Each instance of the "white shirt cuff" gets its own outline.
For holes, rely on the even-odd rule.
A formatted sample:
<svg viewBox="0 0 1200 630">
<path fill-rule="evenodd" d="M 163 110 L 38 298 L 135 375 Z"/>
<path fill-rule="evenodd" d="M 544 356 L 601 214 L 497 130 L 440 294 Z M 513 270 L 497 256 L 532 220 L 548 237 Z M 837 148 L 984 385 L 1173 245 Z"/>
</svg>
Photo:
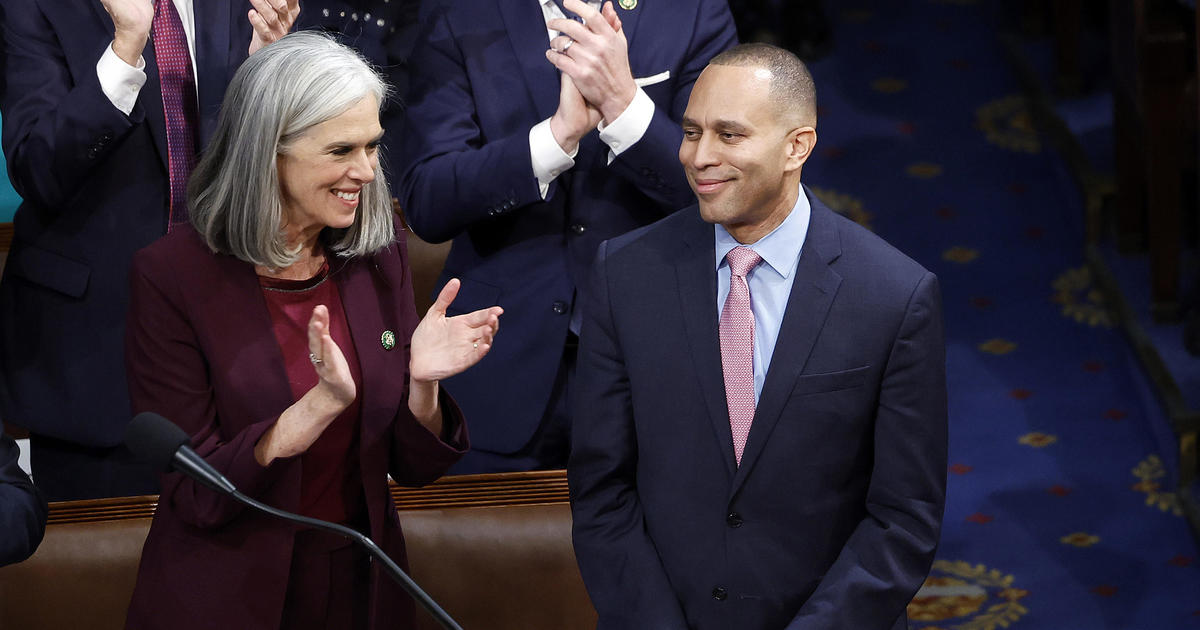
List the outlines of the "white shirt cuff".
<svg viewBox="0 0 1200 630">
<path fill-rule="evenodd" d="M 605 125 L 602 121 L 598 127 L 600 139 L 610 148 L 607 163 L 610 164 L 623 152 L 641 139 L 652 120 L 654 113 L 654 103 L 639 85 L 631 103 L 611 124 Z"/>
<path fill-rule="evenodd" d="M 110 45 L 95 66 L 101 88 L 112 104 L 127 116 L 131 113 L 141 89 L 147 80 L 144 70 L 145 66 L 144 58 L 139 56 L 137 67 L 129 65 L 118 56 Z"/>
<path fill-rule="evenodd" d="M 548 193 L 550 184 L 562 173 L 574 166 L 574 158 L 578 151 L 578 147 L 570 154 L 565 153 L 553 136 L 550 126 L 550 119 L 546 119 L 530 129 L 529 138 L 531 161 L 535 177 L 537 178 L 541 197 L 545 199 Z"/>
</svg>

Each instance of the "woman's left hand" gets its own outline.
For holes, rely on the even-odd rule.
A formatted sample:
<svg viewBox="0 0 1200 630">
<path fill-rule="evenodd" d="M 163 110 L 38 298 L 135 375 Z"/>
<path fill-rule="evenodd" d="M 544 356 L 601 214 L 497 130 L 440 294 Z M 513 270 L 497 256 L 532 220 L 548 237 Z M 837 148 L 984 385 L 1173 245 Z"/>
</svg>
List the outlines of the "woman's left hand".
<svg viewBox="0 0 1200 630">
<path fill-rule="evenodd" d="M 450 279 L 412 335 L 410 361 L 411 378 L 417 382 L 435 382 L 461 372 L 478 362 L 490 349 L 499 327 L 499 316 L 504 312 L 501 307 L 495 306 L 454 317 L 446 317 L 446 310 L 456 297 L 461 284 L 458 279 Z"/>
</svg>

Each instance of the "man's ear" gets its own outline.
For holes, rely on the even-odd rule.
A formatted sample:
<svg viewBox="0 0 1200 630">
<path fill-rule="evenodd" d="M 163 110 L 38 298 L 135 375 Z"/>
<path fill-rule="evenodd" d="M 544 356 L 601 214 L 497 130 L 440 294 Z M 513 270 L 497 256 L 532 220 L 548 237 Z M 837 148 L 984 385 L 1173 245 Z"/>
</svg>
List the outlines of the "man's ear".
<svg viewBox="0 0 1200 630">
<path fill-rule="evenodd" d="M 788 154 L 785 169 L 789 171 L 798 169 L 802 167 L 814 150 L 817 140 L 817 136 L 815 128 L 811 126 L 803 126 L 791 130 L 787 137 L 787 148 Z"/>
</svg>

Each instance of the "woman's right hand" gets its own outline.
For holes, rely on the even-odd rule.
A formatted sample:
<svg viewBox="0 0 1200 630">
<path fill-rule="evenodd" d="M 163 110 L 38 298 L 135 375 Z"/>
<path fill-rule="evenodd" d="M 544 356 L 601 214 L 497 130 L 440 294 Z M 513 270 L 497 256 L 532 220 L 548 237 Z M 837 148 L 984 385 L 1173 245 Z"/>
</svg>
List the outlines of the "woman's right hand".
<svg viewBox="0 0 1200 630">
<path fill-rule="evenodd" d="M 329 312 L 325 305 L 317 305 L 313 310 L 308 326 L 308 343 L 311 361 L 320 380 L 316 386 L 335 403 L 340 403 L 342 411 L 352 403 L 356 395 L 356 386 L 351 375 L 349 367 L 340 349 L 330 335 Z"/>
<path fill-rule="evenodd" d="M 352 403 L 356 396 L 356 387 L 343 354 L 330 335 L 329 314 L 326 306 L 318 305 L 314 309 L 308 325 L 308 345 L 311 361 L 319 379 L 317 384 L 283 412 L 272 427 L 265 432 L 255 447 L 255 457 L 260 465 L 267 466 L 276 458 L 295 456 L 305 452 L 342 411 Z"/>
</svg>

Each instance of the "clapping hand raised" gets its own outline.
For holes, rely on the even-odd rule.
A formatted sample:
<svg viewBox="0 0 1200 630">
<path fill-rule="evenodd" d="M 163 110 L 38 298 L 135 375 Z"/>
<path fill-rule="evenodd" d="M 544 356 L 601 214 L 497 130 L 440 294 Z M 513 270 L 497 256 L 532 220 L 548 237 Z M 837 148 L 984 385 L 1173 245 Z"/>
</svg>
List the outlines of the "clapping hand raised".
<svg viewBox="0 0 1200 630">
<path fill-rule="evenodd" d="M 504 312 L 500 306 L 494 306 L 454 317 L 446 317 L 446 310 L 456 297 L 461 284 L 458 279 L 452 279 L 447 283 L 413 333 L 411 342 L 410 369 L 412 380 L 419 382 L 434 382 L 459 373 L 478 362 L 491 348 L 493 339 L 499 328 L 499 316 Z"/>
<path fill-rule="evenodd" d="M 300 11 L 299 0 L 250 0 L 252 7 L 247 16 L 253 28 L 253 33 L 248 54 L 252 54 L 264 46 L 278 40 L 290 31 Z"/>
</svg>

